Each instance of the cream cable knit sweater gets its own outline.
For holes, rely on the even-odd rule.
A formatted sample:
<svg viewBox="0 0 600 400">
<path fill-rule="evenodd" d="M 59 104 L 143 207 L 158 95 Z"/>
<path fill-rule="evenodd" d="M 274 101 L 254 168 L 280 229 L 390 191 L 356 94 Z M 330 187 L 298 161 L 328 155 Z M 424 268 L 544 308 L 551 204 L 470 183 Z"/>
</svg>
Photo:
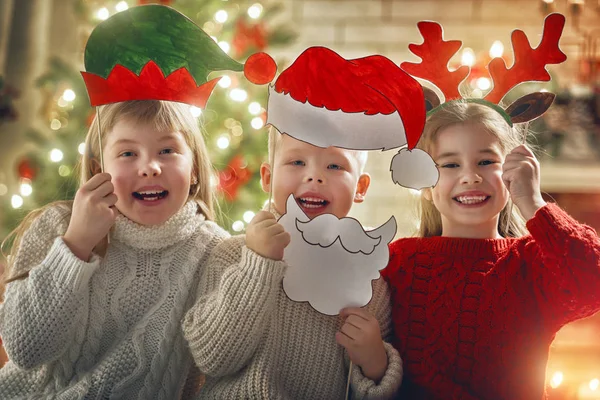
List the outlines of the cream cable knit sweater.
<svg viewBox="0 0 600 400">
<path fill-rule="evenodd" d="M 70 211 L 58 207 L 50 208 L 36 220 L 25 236 L 16 258 L 15 274 L 31 269 L 30 277 L 7 285 L 5 302 L 0 309 L 0 332 L 11 361 L 0 372 L 0 399 L 178 399 L 193 361 L 182 334 L 181 321 L 185 311 L 193 304 L 201 269 L 212 250 L 228 234 L 197 212 L 197 204 L 190 202 L 163 225 L 152 227 L 141 226 L 122 216 L 118 217 L 107 253 L 103 259 L 95 256 L 87 263 L 75 257 L 60 237 L 67 229 Z"/>
<path fill-rule="evenodd" d="M 294 302 L 287 297 L 281 286 L 286 264 L 264 258 L 245 247 L 245 236 L 239 236 L 227 240 L 218 245 L 203 271 L 197 302 L 186 315 L 183 326 L 184 334 L 189 343 L 195 360 L 201 371 L 206 374 L 206 382 L 199 394 L 199 399 L 313 399 L 324 400 L 344 398 L 348 368 L 348 360 L 344 350 L 334 339 L 341 325 L 339 317 L 320 314 L 307 303 Z M 384 378 L 378 383 L 364 377 L 358 367 L 353 368 L 352 388 L 355 399 L 380 399 L 392 397 L 400 386 L 402 375 L 402 365 L 398 353 L 389 343 L 385 343 L 389 366 Z M 390 297 L 387 284 L 380 278 L 373 285 L 373 297 L 367 308 L 379 321 L 383 337 L 388 340 L 392 334 Z"/>
</svg>

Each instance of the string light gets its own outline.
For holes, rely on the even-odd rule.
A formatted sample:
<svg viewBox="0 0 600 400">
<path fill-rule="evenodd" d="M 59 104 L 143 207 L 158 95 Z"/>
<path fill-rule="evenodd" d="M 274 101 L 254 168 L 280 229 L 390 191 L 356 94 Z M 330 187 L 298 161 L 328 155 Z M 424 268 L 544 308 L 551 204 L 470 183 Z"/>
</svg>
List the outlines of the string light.
<svg viewBox="0 0 600 400">
<path fill-rule="evenodd" d="M 28 179 L 24 179 L 21 184 L 20 187 L 20 192 L 22 196 L 26 197 L 31 195 L 33 190 L 33 189 L 29 180 Z"/>
<path fill-rule="evenodd" d="M 491 83 L 489 79 L 485 77 L 481 77 L 477 79 L 476 83 L 477 87 L 481 90 L 487 90 L 491 87 Z"/>
<path fill-rule="evenodd" d="M 564 378 L 564 374 L 560 371 L 558 371 L 553 374 L 553 375 L 550 382 L 550 386 L 553 388 L 557 388 L 562 383 Z"/>
<path fill-rule="evenodd" d="M 50 153 L 50 160 L 53 162 L 60 162 L 63 158 L 64 156 L 62 151 L 58 149 L 52 149 Z"/>
<path fill-rule="evenodd" d="M 15 195 L 12 196 L 11 201 L 11 206 L 15 209 L 16 209 L 20 208 L 23 204 L 23 198 L 20 196 L 15 194 Z"/>
<path fill-rule="evenodd" d="M 0 184 L 0 196 L 2 196 L 6 195 L 8 191 L 8 187 L 4 184 Z"/>
<path fill-rule="evenodd" d="M 497 40 L 495 41 L 494 41 L 490 49 L 489 53 L 490 57 L 494 58 L 497 57 L 502 57 L 504 49 L 503 43 L 501 41 Z"/>
<path fill-rule="evenodd" d="M 222 50 L 226 53 L 229 53 L 230 47 L 230 46 L 227 42 L 223 41 L 222 41 L 218 43 L 218 44 Z"/>
<path fill-rule="evenodd" d="M 238 220 L 239 221 L 235 221 L 232 225 L 232 229 L 236 232 L 241 232 L 244 228 L 244 224 L 243 222 Z"/>
<path fill-rule="evenodd" d="M 254 218 L 255 214 L 255 213 L 251 211 L 247 211 L 243 214 L 243 218 L 246 223 L 250 223 L 253 218 Z"/>
<path fill-rule="evenodd" d="M 71 89 L 66 89 L 63 94 L 62 97 L 65 101 L 70 102 L 72 102 L 74 99 L 75 101 L 76 96 L 75 92 Z"/>
<path fill-rule="evenodd" d="M 257 102 L 251 102 L 248 107 L 248 111 L 253 115 L 256 115 L 260 113 L 262 109 L 262 106 Z"/>
<path fill-rule="evenodd" d="M 219 181 L 217 177 L 213 175 L 211 175 L 210 178 L 210 186 L 214 188 L 218 186 Z"/>
<path fill-rule="evenodd" d="M 263 10 L 262 4 L 256 3 L 249 7 L 248 10 L 248 16 L 249 14 L 250 18 L 255 19 L 259 18 Z"/>
<path fill-rule="evenodd" d="M 219 149 L 224 149 L 228 148 L 230 144 L 230 140 L 228 136 L 229 135 L 224 134 L 219 137 L 217 141 L 217 147 L 221 148 Z"/>
<path fill-rule="evenodd" d="M 225 75 L 226 76 L 222 76 L 218 83 L 220 87 L 226 88 L 230 87 L 230 86 L 232 82 L 231 78 L 229 76 Z"/>
<path fill-rule="evenodd" d="M 461 58 L 461 62 L 462 64 L 470 67 L 474 65 L 475 63 L 475 55 L 472 49 L 467 47 L 468 48 L 464 48 L 462 54 Z"/>
<path fill-rule="evenodd" d="M 66 177 L 70 175 L 71 173 L 71 169 L 66 165 L 62 165 L 58 167 L 58 172 L 61 177 Z"/>
<path fill-rule="evenodd" d="M 228 18 L 228 13 L 224 10 L 220 10 L 218 11 L 217 11 L 214 17 L 217 22 L 222 23 L 226 22 Z"/>
<path fill-rule="evenodd" d="M 600 380 L 596 378 L 594 379 L 593 379 L 589 382 L 589 386 L 590 390 L 595 391 L 600 387 Z"/>
<path fill-rule="evenodd" d="M 105 20 L 109 18 L 110 14 L 108 9 L 104 7 L 97 11 L 96 16 L 97 18 L 101 20 Z"/>
<path fill-rule="evenodd" d="M 52 130 L 56 130 L 60 129 L 62 125 L 60 121 L 61 120 L 55 119 L 54 118 L 51 122 L 50 126 Z"/>
<path fill-rule="evenodd" d="M 124 11 L 128 9 L 128 5 L 126 1 L 120 1 L 120 2 L 116 4 L 115 9 L 119 12 Z"/>
<path fill-rule="evenodd" d="M 79 154 L 84 155 L 85 153 L 85 143 L 80 143 L 78 147 L 78 150 Z"/>
<path fill-rule="evenodd" d="M 255 129 L 260 129 L 264 126 L 264 122 L 262 118 L 260 117 L 256 117 L 251 120 L 251 126 Z"/>
<path fill-rule="evenodd" d="M 238 102 L 242 102 L 246 100 L 247 98 L 247 92 L 242 89 L 236 88 L 231 90 L 230 94 L 230 98 L 235 101 Z"/>
<path fill-rule="evenodd" d="M 194 106 L 190 106 L 190 111 L 193 117 L 197 118 L 201 116 L 202 114 L 202 109 L 198 107 Z"/>
</svg>

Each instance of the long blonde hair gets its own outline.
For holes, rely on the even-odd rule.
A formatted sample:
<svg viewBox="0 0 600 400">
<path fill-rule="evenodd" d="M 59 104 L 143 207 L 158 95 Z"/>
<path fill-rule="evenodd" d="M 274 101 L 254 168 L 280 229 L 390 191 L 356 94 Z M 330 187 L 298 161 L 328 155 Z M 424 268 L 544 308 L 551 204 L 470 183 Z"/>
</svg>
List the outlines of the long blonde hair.
<svg viewBox="0 0 600 400">
<path fill-rule="evenodd" d="M 458 100 L 444 104 L 429 117 L 417 147 L 431 154 L 438 134 L 447 127 L 458 124 L 479 124 L 498 139 L 503 155 L 507 154 L 514 148 L 521 144 L 522 135 L 517 128 L 509 126 L 505 119 L 495 110 L 485 105 Z M 511 206 L 510 198 L 500 214 L 498 224 L 498 232 L 503 237 L 520 237 L 528 233 L 525 225 L 525 221 L 516 208 Z M 418 235 L 424 237 L 439 236 L 442 232 L 442 222 L 441 215 L 432 202 L 421 196 L 420 203 L 420 214 L 421 218 Z M 508 214 L 512 208 L 512 214 Z"/>
<path fill-rule="evenodd" d="M 198 182 L 190 186 L 189 199 L 197 202 L 200 212 L 209 220 L 215 220 L 216 195 L 211 184 L 211 178 L 214 173 L 197 119 L 191 113 L 188 106 L 183 104 L 165 101 L 151 100 L 142 101 L 129 101 L 101 106 L 99 111 L 100 119 L 100 130 L 98 130 L 98 115 L 95 116 L 86 136 L 85 143 L 85 151 L 78 166 L 80 171 L 79 182 L 80 187 L 84 184 L 94 175 L 100 163 L 100 151 L 98 137 L 102 134 L 102 144 L 106 143 L 107 136 L 112 130 L 119 120 L 125 119 L 137 124 L 150 124 L 159 131 L 181 132 L 192 152 L 193 162 L 193 175 Z M 2 280 L 5 284 L 28 276 L 28 271 L 17 276 L 11 276 L 11 268 L 14 263 L 15 257 L 24 234 L 36 219 L 47 209 L 51 207 L 62 207 L 66 209 L 65 218 L 69 217 L 73 201 L 56 201 L 29 213 L 23 220 L 20 225 L 7 236 L 0 246 L 3 256 L 5 247 L 9 247 L 6 265 Z M 107 246 L 106 239 L 95 248 L 98 252 L 103 253 Z M 3 290 L 0 286 L 0 299 Z"/>
</svg>

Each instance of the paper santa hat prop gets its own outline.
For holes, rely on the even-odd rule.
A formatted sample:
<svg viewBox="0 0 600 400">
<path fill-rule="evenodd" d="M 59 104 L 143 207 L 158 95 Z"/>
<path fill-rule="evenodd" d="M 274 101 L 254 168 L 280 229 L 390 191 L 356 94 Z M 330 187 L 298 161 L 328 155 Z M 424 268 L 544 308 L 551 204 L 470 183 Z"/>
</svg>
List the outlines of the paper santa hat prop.
<svg viewBox="0 0 600 400">
<path fill-rule="evenodd" d="M 436 185 L 438 177 L 438 171 L 428 154 L 415 148 L 424 127 L 426 112 L 423 90 L 418 82 L 387 58 L 377 55 L 357 59 L 347 60 L 331 50 L 323 47 L 311 47 L 304 51 L 291 66 L 281 73 L 274 86 L 269 87 L 268 113 L 267 124 L 271 124 L 281 133 L 320 147 L 333 146 L 357 150 L 391 149 L 406 146 L 395 158 L 402 159 L 392 163 L 392 179 L 400 185 L 419 189 Z"/>
<path fill-rule="evenodd" d="M 436 22 L 424 21 L 418 22 L 418 28 L 425 41 L 421 44 L 410 44 L 409 49 L 423 60 L 419 63 L 404 62 L 400 65 L 404 70 L 414 76 L 427 80 L 440 89 L 444 96 L 445 104 L 440 100 L 436 93 L 428 88 L 424 88 L 428 113 L 432 113 L 449 102 L 454 101 L 476 102 L 491 107 L 500 113 L 509 125 L 530 121 L 542 115 L 552 105 L 555 95 L 547 92 L 532 93 L 520 98 L 505 109 L 497 105 L 510 89 L 521 83 L 529 81 L 548 81 L 552 79 L 544 67 L 549 64 L 558 64 L 566 61 L 566 56 L 559 48 L 558 44 L 565 22 L 565 16 L 556 13 L 546 16 L 542 38 L 538 48 L 532 49 L 524 32 L 520 30 L 513 31 L 511 39 L 514 52 L 514 64 L 508 69 L 502 58 L 493 58 L 488 65 L 489 72 L 493 82 L 493 89 L 482 99 L 463 99 L 458 89 L 460 84 L 469 74 L 469 67 L 463 66 L 454 71 L 449 71 L 447 65 L 451 58 L 461 47 L 461 41 L 443 41 L 443 28 Z"/>
<path fill-rule="evenodd" d="M 132 100 L 164 100 L 185 103 L 204 108 L 211 93 L 220 78 L 208 81 L 207 77 L 210 72 L 223 70 L 244 71 L 246 78 L 255 84 L 266 84 L 275 77 L 276 65 L 272 58 L 264 53 L 257 53 L 250 57 L 244 65 L 230 58 L 211 37 L 181 13 L 167 6 L 153 4 L 135 7 L 115 14 L 98 25 L 91 34 L 85 49 L 85 64 L 86 72 L 82 72 L 92 106 Z"/>
</svg>

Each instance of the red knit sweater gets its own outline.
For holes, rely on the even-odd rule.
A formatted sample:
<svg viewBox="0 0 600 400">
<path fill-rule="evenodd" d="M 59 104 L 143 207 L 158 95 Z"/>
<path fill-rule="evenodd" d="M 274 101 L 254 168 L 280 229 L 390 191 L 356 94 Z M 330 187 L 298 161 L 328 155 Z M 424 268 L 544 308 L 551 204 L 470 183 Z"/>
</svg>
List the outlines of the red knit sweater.
<svg viewBox="0 0 600 400">
<path fill-rule="evenodd" d="M 396 345 L 404 361 L 404 379 L 399 400 L 470 399 L 536 400 L 545 398 L 545 372 L 549 347 L 557 331 L 568 322 L 591 315 L 600 310 L 600 240 L 593 229 L 577 222 L 555 205 L 546 205 L 527 224 L 530 235 L 517 239 L 469 239 L 438 237 L 401 239 L 392 243 L 390 263 L 382 273 L 391 286 Z"/>
</svg>

